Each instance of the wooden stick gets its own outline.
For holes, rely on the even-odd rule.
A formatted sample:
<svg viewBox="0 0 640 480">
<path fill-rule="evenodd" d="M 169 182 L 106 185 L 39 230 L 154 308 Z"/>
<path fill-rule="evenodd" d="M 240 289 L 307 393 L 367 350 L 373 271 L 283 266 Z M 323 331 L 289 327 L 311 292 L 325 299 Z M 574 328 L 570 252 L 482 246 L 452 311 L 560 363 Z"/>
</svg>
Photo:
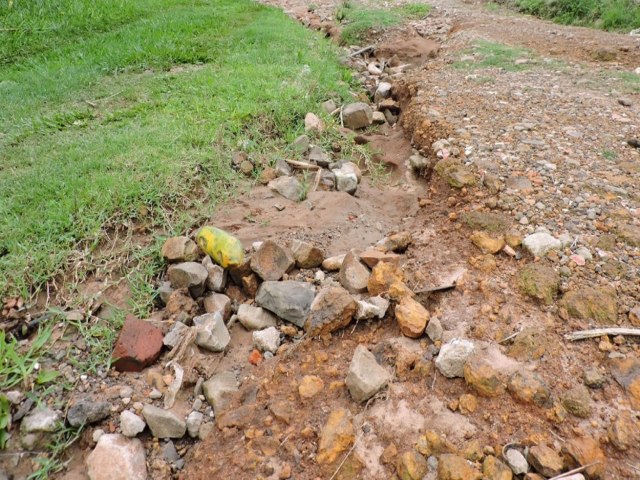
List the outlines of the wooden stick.
<svg viewBox="0 0 640 480">
<path fill-rule="evenodd" d="M 591 463 L 574 469 L 553 477 L 547 480 L 559 480 L 564 478 L 575 473 L 578 473 L 587 469 L 590 467 L 601 463 L 600 461 L 596 461 Z"/>
<path fill-rule="evenodd" d="M 317 165 L 314 165 L 309 163 L 297 161 L 293 160 L 285 159 L 286 162 L 293 167 L 296 168 L 303 170 L 317 170 L 321 168 Z"/>
<path fill-rule="evenodd" d="M 318 169 L 316 173 L 316 174 L 313 185 L 311 191 L 312 192 L 316 191 L 319 185 L 321 179 L 322 173 L 322 169 Z"/>
<path fill-rule="evenodd" d="M 349 55 L 350 57 L 354 57 L 366 52 L 374 49 L 374 46 L 373 45 L 369 45 L 369 46 L 362 48 L 354 52 Z"/>
<path fill-rule="evenodd" d="M 616 335 L 631 336 L 640 336 L 640 328 L 620 328 L 614 327 L 612 328 L 603 328 L 580 331 L 573 332 L 565 335 L 565 338 L 569 340 L 574 341 L 597 337 L 607 335 L 611 335 L 618 336 Z"/>
<path fill-rule="evenodd" d="M 419 290 L 414 292 L 416 294 L 421 294 L 438 292 L 453 289 L 457 286 L 455 282 L 453 283 L 439 286 L 428 289 Z"/>
</svg>

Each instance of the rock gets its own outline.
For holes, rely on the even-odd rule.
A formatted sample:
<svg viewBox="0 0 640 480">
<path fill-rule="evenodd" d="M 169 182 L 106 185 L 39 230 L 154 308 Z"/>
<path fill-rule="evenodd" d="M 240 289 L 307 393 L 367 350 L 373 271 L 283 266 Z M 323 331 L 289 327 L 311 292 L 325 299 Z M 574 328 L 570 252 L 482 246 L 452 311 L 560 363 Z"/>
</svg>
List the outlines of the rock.
<svg viewBox="0 0 640 480">
<path fill-rule="evenodd" d="M 87 399 L 80 399 L 69 408 L 67 414 L 67 421 L 71 427 L 78 427 L 81 425 L 87 425 L 95 423 L 109 416 L 111 406 L 109 402 L 100 402 Z"/>
<path fill-rule="evenodd" d="M 491 212 L 472 211 L 462 215 L 461 217 L 463 222 L 472 229 L 496 233 L 502 233 L 506 232 L 505 237 L 507 244 L 515 248 L 520 245 L 521 239 L 517 231 L 507 232 L 508 229 L 511 224 L 511 220 L 503 214 Z M 519 241 L 514 241 L 516 237 Z"/>
<path fill-rule="evenodd" d="M 165 335 L 163 340 L 163 344 L 168 347 L 172 349 L 179 345 L 188 332 L 189 332 L 190 328 L 181 322 L 176 322 L 170 332 Z"/>
<path fill-rule="evenodd" d="M 356 192 L 359 181 L 358 174 L 359 170 L 355 165 L 350 162 L 348 162 L 341 165 L 340 168 L 335 168 L 330 171 L 335 175 L 336 183 L 336 190 L 339 191 L 348 193 L 352 195 Z"/>
<path fill-rule="evenodd" d="M 382 125 L 386 123 L 387 122 L 386 117 L 384 113 L 379 111 L 373 111 L 372 116 L 372 123 L 376 125 Z"/>
<path fill-rule="evenodd" d="M 548 266 L 537 263 L 533 263 L 524 267 L 518 274 L 518 288 L 525 294 L 533 298 L 538 300 L 547 305 L 551 305 L 560 288 L 560 276 L 556 273 L 554 269 Z"/>
<path fill-rule="evenodd" d="M 640 226 L 635 225 L 631 224 L 626 224 L 622 223 L 617 226 L 616 231 L 617 236 L 628 245 L 632 247 L 640 247 Z M 640 144 L 635 148 L 640 148 Z"/>
<path fill-rule="evenodd" d="M 300 384 L 298 388 L 298 392 L 301 398 L 308 399 L 313 397 L 321 392 L 324 388 L 324 383 L 320 377 L 313 375 L 305 375 L 302 379 Z"/>
<path fill-rule="evenodd" d="M 449 157 L 449 158 L 438 161 L 434 168 L 438 175 L 451 186 L 457 188 L 462 188 L 468 186 L 474 186 L 476 183 L 476 179 L 469 167 L 462 165 L 456 158 Z"/>
<path fill-rule="evenodd" d="M 591 398 L 588 389 L 582 384 L 571 389 L 565 393 L 562 399 L 562 406 L 570 413 L 581 418 L 588 418 L 591 414 Z"/>
<path fill-rule="evenodd" d="M 557 239 L 548 233 L 544 232 L 538 232 L 527 236 L 522 240 L 522 244 L 526 250 L 536 257 L 544 257 L 550 250 L 559 250 L 563 247 L 561 241 Z"/>
<path fill-rule="evenodd" d="M 565 467 L 571 469 L 591 464 L 595 462 L 600 462 L 587 468 L 583 473 L 590 479 L 597 480 L 605 478 L 606 464 L 606 458 L 597 441 L 588 436 L 574 438 L 569 440 L 563 445 L 562 450 L 565 462 Z"/>
<path fill-rule="evenodd" d="M 305 131 L 311 132 L 315 132 L 320 133 L 324 131 L 324 123 L 318 116 L 310 112 L 306 114 L 304 122 L 305 124 Z"/>
<path fill-rule="evenodd" d="M 162 457 L 166 462 L 171 463 L 177 462 L 180 458 L 178 453 L 173 442 L 168 440 L 161 448 L 161 453 Z"/>
<path fill-rule="evenodd" d="M 230 371 L 225 371 L 214 375 L 207 381 L 203 383 L 203 393 L 207 401 L 213 408 L 216 415 L 218 415 L 227 408 L 231 397 L 238 391 L 238 384 L 234 373 Z"/>
<path fill-rule="evenodd" d="M 184 420 L 170 411 L 159 408 L 149 404 L 147 404 L 143 407 L 142 414 L 154 437 L 161 438 L 180 438 L 184 436 L 186 432 L 186 424 Z"/>
<path fill-rule="evenodd" d="M 443 454 L 438 457 L 438 480 L 480 480 L 482 477 L 482 473 L 463 457 L 453 454 Z"/>
<path fill-rule="evenodd" d="M 357 303 L 345 289 L 341 287 L 336 286 L 322 289 L 314 299 L 310 309 L 310 313 L 305 323 L 305 330 L 309 336 L 325 335 L 348 325 L 351 321 L 357 309 Z"/>
<path fill-rule="evenodd" d="M 474 395 L 470 394 L 464 394 L 460 396 L 459 403 L 458 405 L 460 413 L 464 414 L 473 413 L 477 408 L 477 399 Z"/>
<path fill-rule="evenodd" d="M 606 379 L 602 373 L 595 367 L 593 367 L 585 370 L 583 374 L 583 380 L 585 385 L 590 388 L 600 388 L 606 383 Z"/>
<path fill-rule="evenodd" d="M 613 360 L 611 367 L 611 372 L 616 381 L 623 387 L 629 396 L 631 407 L 636 410 L 640 411 L 640 359 L 634 356 L 630 356 L 623 359 Z"/>
<path fill-rule="evenodd" d="M 172 237 L 167 239 L 163 245 L 161 250 L 161 254 L 165 261 L 169 263 L 191 262 L 197 259 L 198 253 L 198 249 L 196 243 L 187 237 L 185 236 L 179 236 L 177 237 Z"/>
<path fill-rule="evenodd" d="M 510 376 L 507 387 L 512 396 L 518 401 L 522 403 L 533 403 L 541 407 L 546 406 L 549 402 L 551 397 L 551 393 L 548 387 L 537 374 L 525 369 L 521 369 Z"/>
<path fill-rule="evenodd" d="M 170 282 L 166 281 L 161 283 L 157 290 L 157 294 L 160 299 L 165 306 L 167 304 L 170 297 L 174 290 L 171 286 Z"/>
<path fill-rule="evenodd" d="M 290 176 L 292 175 L 292 171 L 290 166 L 289 165 L 286 161 L 282 159 L 278 159 L 276 162 L 275 167 L 276 176 L 279 177 L 286 176 Z"/>
<path fill-rule="evenodd" d="M 292 144 L 294 148 L 297 152 L 304 153 L 308 151 L 310 144 L 310 140 L 308 136 L 303 134 L 296 138 Z M 290 168 L 289 171 L 290 173 Z"/>
<path fill-rule="evenodd" d="M 377 362 L 373 354 L 362 345 L 358 345 L 354 353 L 345 382 L 354 401 L 360 403 L 369 399 L 386 386 L 391 377 L 389 373 L 381 366 Z"/>
<path fill-rule="evenodd" d="M 202 264 L 195 262 L 185 262 L 170 266 L 167 272 L 167 277 L 174 289 L 188 288 L 191 295 L 195 298 L 203 294 L 208 275 L 207 269 Z"/>
<path fill-rule="evenodd" d="M 273 180 L 268 183 L 268 187 L 273 191 L 292 201 L 301 201 L 304 192 L 301 184 L 295 176 L 281 176 Z"/>
<path fill-rule="evenodd" d="M 474 245 L 476 245 L 483 253 L 487 254 L 495 254 L 499 252 L 503 249 L 505 245 L 505 241 L 503 236 L 497 237 L 492 236 L 486 232 L 480 231 L 475 231 L 470 237 L 470 239 Z"/>
<path fill-rule="evenodd" d="M 379 262 L 373 269 L 367 283 L 366 287 L 368 292 L 371 296 L 378 296 L 389 291 L 390 287 L 395 284 L 402 284 L 404 280 L 404 276 L 402 271 L 395 263 Z"/>
<path fill-rule="evenodd" d="M 322 262 L 322 268 L 327 271 L 331 272 L 332 271 L 339 271 L 346 255 L 347 254 L 343 254 L 327 258 Z"/>
<path fill-rule="evenodd" d="M 62 427 L 62 419 L 60 413 L 47 408 L 38 407 L 23 418 L 20 427 L 20 432 L 24 434 L 37 433 L 43 432 L 48 433 L 54 432 Z"/>
<path fill-rule="evenodd" d="M 321 147 L 313 146 L 308 154 L 308 158 L 309 162 L 321 166 L 319 167 L 328 168 L 332 161 L 328 154 L 323 151 Z"/>
<path fill-rule="evenodd" d="M 160 354 L 163 346 L 163 335 L 161 330 L 150 323 L 128 315 L 116 341 L 112 355 L 112 363 L 116 369 L 121 372 L 139 372 L 156 361 Z"/>
<path fill-rule="evenodd" d="M 358 256 L 351 250 L 345 257 L 342 263 L 339 274 L 339 280 L 342 286 L 351 293 L 360 293 L 366 291 L 370 275 L 368 268 L 360 261 Z"/>
<path fill-rule="evenodd" d="M 380 82 L 378 85 L 374 95 L 374 102 L 377 104 L 383 100 L 391 96 L 392 84 L 385 82 Z"/>
<path fill-rule="evenodd" d="M 418 154 L 414 154 L 409 159 L 409 163 L 412 169 L 421 172 L 428 169 L 431 165 L 430 160 Z"/>
<path fill-rule="evenodd" d="M 231 317 L 232 311 L 231 301 L 229 297 L 223 294 L 217 293 L 212 293 L 204 297 L 204 307 L 206 312 L 214 314 L 219 313 L 222 317 L 225 322 Z"/>
<path fill-rule="evenodd" d="M 359 255 L 361 261 L 365 263 L 369 268 L 374 268 L 378 263 L 383 262 L 389 262 L 399 266 L 400 255 L 392 252 L 382 252 L 378 250 L 369 249 L 363 252 Z"/>
<path fill-rule="evenodd" d="M 515 475 L 522 475 L 527 473 L 529 469 L 528 463 L 524 456 L 519 450 L 513 448 L 506 451 L 505 460 Z"/>
<path fill-rule="evenodd" d="M 593 320 L 597 323 L 603 325 L 614 325 L 617 321 L 617 294 L 615 288 L 607 286 L 597 287 L 585 286 L 579 289 L 571 291 L 566 293 L 561 302 L 561 306 L 565 308 L 569 314 L 574 317 L 586 320 Z"/>
<path fill-rule="evenodd" d="M 562 473 L 563 467 L 563 459 L 552 449 L 545 445 L 537 445 L 530 448 L 528 454 L 528 462 L 537 472 L 546 477 L 552 477 Z"/>
<path fill-rule="evenodd" d="M 237 313 L 237 319 L 246 329 L 251 331 L 256 330 L 262 330 L 269 327 L 275 327 L 277 324 L 277 319 L 272 313 L 260 307 L 255 307 L 247 304 L 243 304 L 239 306 Z"/>
<path fill-rule="evenodd" d="M 629 320 L 632 325 L 636 327 L 640 327 L 640 305 L 635 305 L 629 312 Z"/>
<path fill-rule="evenodd" d="M 295 259 L 293 253 L 288 247 L 282 246 L 275 242 L 269 240 L 262 243 L 259 249 L 251 258 L 251 269 L 264 280 L 271 281 L 280 280 L 284 274 L 290 271 L 295 265 Z"/>
<path fill-rule="evenodd" d="M 279 282 L 271 281 L 265 281 L 258 290 L 255 300 L 258 305 L 274 313 L 279 317 L 292 323 L 299 327 L 303 327 L 308 316 L 313 301 L 315 296 L 315 288 L 310 283 L 291 281 L 283 281 Z"/>
<path fill-rule="evenodd" d="M 370 298 L 366 301 L 361 300 L 357 302 L 357 309 L 355 315 L 355 320 L 365 320 L 374 318 L 383 319 L 388 309 L 390 301 L 380 296 Z"/>
<path fill-rule="evenodd" d="M 144 446 L 140 440 L 127 438 L 119 434 L 103 434 L 99 439 L 96 446 L 86 459 L 87 473 L 90 480 L 147 480 L 147 471 Z"/>
<path fill-rule="evenodd" d="M 410 450 L 405 452 L 398 457 L 396 464 L 397 475 L 400 480 L 421 480 L 428 473 L 428 465 L 426 459 L 415 450 Z"/>
<path fill-rule="evenodd" d="M 322 250 L 309 243 L 297 240 L 293 240 L 291 248 L 296 264 L 299 268 L 308 269 L 319 267 L 322 263 L 324 259 L 324 254 Z"/>
<path fill-rule="evenodd" d="M 506 179 L 506 186 L 507 190 L 520 191 L 530 191 L 534 188 L 531 182 L 528 178 L 520 176 L 512 176 Z"/>
<path fill-rule="evenodd" d="M 342 111 L 342 116 L 344 127 L 354 130 L 365 128 L 372 124 L 373 117 L 373 113 L 371 108 L 365 103 L 359 102 L 346 105 Z"/>
<path fill-rule="evenodd" d="M 245 176 L 249 177 L 253 175 L 254 169 L 254 165 L 250 160 L 246 159 L 240 163 L 239 168 L 240 172 L 244 174 Z"/>
<path fill-rule="evenodd" d="M 330 114 L 334 111 L 335 111 L 337 107 L 336 103 L 332 100 L 331 99 L 322 103 L 322 107 L 325 112 L 325 113 Z"/>
<path fill-rule="evenodd" d="M 427 325 L 425 332 L 431 341 L 435 342 L 441 340 L 443 333 L 443 328 L 439 319 L 434 317 L 430 319 Z"/>
<path fill-rule="evenodd" d="M 280 334 L 277 328 L 273 327 L 269 327 L 259 331 L 254 331 L 252 335 L 253 341 L 253 346 L 261 352 L 270 352 L 275 354 L 280 345 Z"/>
<path fill-rule="evenodd" d="M 206 283 L 206 288 L 215 292 L 221 292 L 225 289 L 227 281 L 227 271 L 219 265 L 215 264 L 209 256 L 207 256 L 203 259 L 202 264 L 208 272 Z"/>
<path fill-rule="evenodd" d="M 275 179 L 279 176 L 277 171 L 273 168 L 269 167 L 264 167 L 260 173 L 258 179 L 258 180 L 262 185 L 266 185 L 271 181 Z"/>
<path fill-rule="evenodd" d="M 352 424 L 350 412 L 346 409 L 341 408 L 332 411 L 329 416 L 320 434 L 318 450 L 316 461 L 321 465 L 329 465 L 335 463 L 351 447 L 355 440 L 355 432 Z"/>
<path fill-rule="evenodd" d="M 454 339 L 442 345 L 435 364 L 441 374 L 448 378 L 460 377 L 464 377 L 464 365 L 468 358 L 474 351 L 474 344 L 470 341 L 463 339 Z"/>
<path fill-rule="evenodd" d="M 145 429 L 146 425 L 145 421 L 140 417 L 134 413 L 128 410 L 123 410 L 120 415 L 120 429 L 122 434 L 126 437 L 135 437 Z"/>
<path fill-rule="evenodd" d="M 510 468 L 494 456 L 493 455 L 489 455 L 484 458 L 483 464 L 483 474 L 486 480 L 512 480 L 513 474 Z"/>
<path fill-rule="evenodd" d="M 405 251 L 413 241 L 411 233 L 407 231 L 401 231 L 384 238 L 380 241 L 379 241 L 377 245 L 383 248 L 388 252 L 390 251 L 398 253 L 401 253 Z"/>
<path fill-rule="evenodd" d="M 427 430 L 424 435 L 420 437 L 416 445 L 416 450 L 426 457 L 446 453 L 451 453 L 456 450 L 455 446 L 446 440 L 436 432 L 431 430 Z"/>
<path fill-rule="evenodd" d="M 197 411 L 192 411 L 187 417 L 186 422 L 187 430 L 189 437 L 194 438 L 198 438 L 199 432 L 204 419 L 204 415 Z"/>
<path fill-rule="evenodd" d="M 429 320 L 429 312 L 418 302 L 409 296 L 405 296 L 395 308 L 395 315 L 402 334 L 410 338 L 418 338 L 422 336 Z"/>
<path fill-rule="evenodd" d="M 463 372 L 466 383 L 470 386 L 480 395 L 484 397 L 496 397 L 505 392 L 505 386 L 501 378 L 500 372 L 494 367 L 492 362 L 487 358 L 477 354 L 473 354 L 468 357 L 463 367 Z"/>
<path fill-rule="evenodd" d="M 196 334 L 195 343 L 202 348 L 214 352 L 222 352 L 226 348 L 230 341 L 230 336 L 220 313 L 208 313 L 194 318 L 193 322 L 196 329 Z"/>
<path fill-rule="evenodd" d="M 640 440 L 640 430 L 628 412 L 622 412 L 610 425 L 607 432 L 609 440 L 614 447 L 618 450 L 624 452 L 637 445 Z"/>
</svg>

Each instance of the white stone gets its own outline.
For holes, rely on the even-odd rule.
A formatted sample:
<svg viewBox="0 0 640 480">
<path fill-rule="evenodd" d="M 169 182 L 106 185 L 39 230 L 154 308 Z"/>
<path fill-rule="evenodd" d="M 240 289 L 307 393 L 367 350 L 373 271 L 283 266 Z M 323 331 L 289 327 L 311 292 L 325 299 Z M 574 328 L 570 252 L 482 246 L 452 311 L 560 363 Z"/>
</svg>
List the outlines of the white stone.
<svg viewBox="0 0 640 480">
<path fill-rule="evenodd" d="M 376 318 L 383 319 L 389 306 L 389 300 L 379 296 L 372 297 L 365 301 L 361 300 L 357 302 L 357 310 L 355 314 L 355 320 L 363 320 Z"/>
<path fill-rule="evenodd" d="M 443 328 L 438 318 L 434 317 L 430 319 L 425 332 L 430 339 L 434 342 L 441 340 L 443 332 Z"/>
<path fill-rule="evenodd" d="M 204 395 L 208 403 L 212 406 L 215 413 L 218 414 L 225 408 L 230 397 L 238 391 L 238 385 L 237 380 L 233 372 L 229 371 L 225 371 L 214 375 L 202 385 Z"/>
<path fill-rule="evenodd" d="M 128 410 L 123 410 L 120 415 L 120 429 L 122 434 L 127 437 L 135 437 L 145 429 L 146 425 L 145 421 L 140 417 L 134 413 Z"/>
<path fill-rule="evenodd" d="M 532 254 L 537 257 L 542 257 L 552 250 L 560 250 L 562 247 L 562 242 L 546 232 L 538 232 L 527 236 L 523 240 L 523 246 Z"/>
<path fill-rule="evenodd" d="M 186 432 L 186 424 L 184 420 L 172 412 L 148 404 L 144 406 L 142 413 L 154 437 L 161 438 L 182 438 Z"/>
<path fill-rule="evenodd" d="M 391 95 L 392 84 L 385 82 L 379 82 L 378 86 L 374 95 L 374 100 L 376 104 L 385 99 L 390 97 Z"/>
<path fill-rule="evenodd" d="M 140 440 L 127 438 L 119 434 L 105 434 L 100 437 L 96 446 L 86 460 L 88 476 L 90 480 L 147 480 L 147 472 L 144 448 Z"/>
<path fill-rule="evenodd" d="M 205 256 L 201 264 L 206 268 L 208 275 L 206 282 L 206 287 L 210 290 L 216 292 L 221 292 L 225 289 L 227 280 L 227 270 L 216 264 L 212 260 L 209 256 Z"/>
<path fill-rule="evenodd" d="M 204 415 L 200 412 L 196 411 L 192 411 L 187 417 L 186 422 L 188 435 L 192 438 L 197 438 L 204 418 Z"/>
<path fill-rule="evenodd" d="M 195 343 L 202 348 L 215 352 L 220 352 L 224 350 L 230 341 L 230 335 L 219 312 L 202 315 L 194 318 L 193 323 L 197 330 Z"/>
<path fill-rule="evenodd" d="M 47 408 L 38 408 L 22 419 L 20 430 L 23 433 L 48 432 L 54 432 L 62 426 L 61 417 L 60 413 Z"/>
<path fill-rule="evenodd" d="M 523 475 L 527 473 L 529 468 L 528 464 L 525 458 L 519 450 L 515 449 L 509 449 L 506 453 L 506 457 L 505 459 L 507 463 L 512 470 L 515 475 Z"/>
<path fill-rule="evenodd" d="M 336 178 L 336 189 L 339 191 L 343 191 L 353 195 L 356 192 L 359 180 L 359 168 L 350 162 L 346 162 L 339 168 L 331 169 Z"/>
<path fill-rule="evenodd" d="M 364 402 L 370 398 L 387 385 L 390 378 L 390 373 L 378 364 L 373 354 L 363 345 L 359 345 L 356 349 L 353 356 L 345 382 L 353 399 L 357 402 Z"/>
<path fill-rule="evenodd" d="M 164 345 L 169 347 L 172 349 L 178 345 L 182 340 L 182 338 L 186 335 L 190 328 L 182 322 L 176 322 L 171 330 L 164 336 L 163 343 Z"/>
<path fill-rule="evenodd" d="M 237 316 L 238 321 L 248 330 L 261 330 L 270 327 L 275 327 L 277 323 L 276 317 L 268 311 L 260 307 L 257 307 L 246 304 L 241 304 L 238 309 Z"/>
<path fill-rule="evenodd" d="M 442 375 L 449 378 L 464 377 L 463 368 L 467 359 L 473 352 L 475 348 L 473 342 L 463 339 L 454 339 L 442 345 L 435 364 Z"/>
<path fill-rule="evenodd" d="M 255 348 L 263 352 L 270 352 L 275 354 L 280 345 L 280 333 L 276 327 L 270 327 L 263 330 L 253 332 L 253 344 Z"/>
</svg>

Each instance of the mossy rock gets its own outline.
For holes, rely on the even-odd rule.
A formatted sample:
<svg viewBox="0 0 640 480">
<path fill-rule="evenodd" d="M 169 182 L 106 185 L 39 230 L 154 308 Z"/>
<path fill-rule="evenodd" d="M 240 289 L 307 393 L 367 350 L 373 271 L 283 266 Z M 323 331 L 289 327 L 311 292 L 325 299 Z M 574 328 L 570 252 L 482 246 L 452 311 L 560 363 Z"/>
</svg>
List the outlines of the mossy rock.
<svg viewBox="0 0 640 480">
<path fill-rule="evenodd" d="M 507 231 L 511 225 L 511 220 L 504 215 L 498 213 L 488 212 L 472 211 L 462 215 L 462 221 L 468 226 L 474 230 L 503 233 Z"/>
<path fill-rule="evenodd" d="M 616 232 L 617 236 L 623 241 L 630 246 L 635 247 L 640 247 L 640 226 L 629 224 L 621 224 L 617 227 Z"/>
<path fill-rule="evenodd" d="M 559 292 L 560 277 L 554 269 L 548 266 L 534 263 L 526 266 L 518 273 L 518 287 L 521 292 L 548 305 L 552 304 L 555 297 Z"/>
<path fill-rule="evenodd" d="M 607 286 L 601 287 L 584 287 L 567 293 L 562 300 L 562 305 L 571 316 L 586 320 L 594 320 L 597 324 L 610 325 L 616 324 L 617 318 L 617 294 L 615 288 Z"/>
<path fill-rule="evenodd" d="M 461 164 L 459 161 L 453 158 L 449 158 L 439 161 L 435 166 L 435 170 L 441 178 L 447 182 L 451 186 L 457 188 L 462 188 L 466 186 L 474 186 L 477 182 L 476 178 L 470 168 Z"/>
</svg>

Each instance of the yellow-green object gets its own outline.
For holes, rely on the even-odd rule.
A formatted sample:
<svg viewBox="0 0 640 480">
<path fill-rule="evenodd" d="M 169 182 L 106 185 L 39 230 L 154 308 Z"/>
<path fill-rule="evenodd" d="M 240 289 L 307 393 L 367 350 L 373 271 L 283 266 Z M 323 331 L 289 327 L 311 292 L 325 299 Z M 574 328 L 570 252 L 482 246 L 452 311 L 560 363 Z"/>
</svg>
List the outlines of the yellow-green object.
<svg viewBox="0 0 640 480">
<path fill-rule="evenodd" d="M 199 247 L 203 252 L 211 257 L 216 263 L 225 268 L 242 264 L 244 261 L 244 249 L 241 242 L 237 238 L 222 230 L 215 227 L 205 226 L 200 229 L 196 236 L 197 243 Z"/>
</svg>

